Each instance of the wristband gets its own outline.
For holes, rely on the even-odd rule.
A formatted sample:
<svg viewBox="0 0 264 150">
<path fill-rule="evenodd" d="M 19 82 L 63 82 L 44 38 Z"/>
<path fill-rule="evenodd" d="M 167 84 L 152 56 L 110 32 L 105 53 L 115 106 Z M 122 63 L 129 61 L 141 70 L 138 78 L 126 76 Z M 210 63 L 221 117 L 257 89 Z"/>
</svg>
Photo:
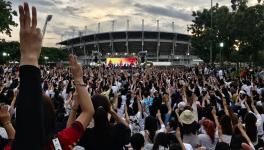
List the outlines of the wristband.
<svg viewBox="0 0 264 150">
<path fill-rule="evenodd" d="M 70 109 L 74 112 L 77 112 L 79 110 L 77 109 L 72 108 Z"/>
<path fill-rule="evenodd" d="M 76 81 L 73 82 L 75 86 L 82 86 L 86 87 L 86 84 L 85 83 L 75 82 Z"/>
<path fill-rule="evenodd" d="M 3 123 L 3 127 L 5 127 L 10 124 L 11 124 L 11 121 L 6 121 L 8 122 Z"/>
</svg>

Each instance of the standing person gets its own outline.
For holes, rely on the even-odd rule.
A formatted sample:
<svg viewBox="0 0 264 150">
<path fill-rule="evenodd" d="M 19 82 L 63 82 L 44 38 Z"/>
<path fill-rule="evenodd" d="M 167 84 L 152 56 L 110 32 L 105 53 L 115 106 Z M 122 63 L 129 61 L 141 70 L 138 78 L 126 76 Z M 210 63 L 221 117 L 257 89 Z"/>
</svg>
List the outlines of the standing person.
<svg viewBox="0 0 264 150">
<path fill-rule="evenodd" d="M 54 133 L 55 127 L 55 114 L 49 97 L 43 96 L 41 86 L 41 75 L 38 60 L 41 52 L 42 38 L 40 29 L 36 28 L 37 24 L 37 12 L 35 7 L 32 7 L 32 19 L 31 21 L 29 7 L 27 3 L 24 3 L 24 6 L 19 6 L 20 20 L 20 53 L 21 55 L 19 72 L 20 80 L 19 93 L 17 99 L 16 135 L 12 145 L 8 145 L 5 149 L 8 150 L 12 149 L 19 150 L 23 150 L 27 149 L 31 150 L 54 149 L 60 147 L 60 149 L 67 150 L 72 149 L 72 147 L 80 138 L 91 120 L 94 112 L 90 96 L 87 91 L 83 86 L 82 75 L 83 74 L 81 66 L 77 62 L 76 57 L 70 55 L 70 64 L 77 91 L 80 96 L 79 102 L 82 110 L 82 112 L 70 127 L 61 131 L 56 134 Z M 11 121 L 5 123 L 6 125 L 11 126 Z M 56 144 L 52 144 L 52 141 L 56 141 Z"/>
<path fill-rule="evenodd" d="M 104 150 L 109 149 L 118 150 L 122 150 L 125 145 L 129 143 L 130 133 L 129 125 L 121 118 L 119 117 L 115 111 L 111 108 L 111 104 L 106 96 L 98 95 L 94 95 L 92 98 L 93 105 L 94 107 L 95 113 L 93 117 L 94 121 L 94 127 L 86 130 L 84 135 L 83 137 L 78 144 L 88 150 Z M 109 113 L 115 120 L 117 124 L 111 125 L 109 120 L 108 117 Z"/>
<path fill-rule="evenodd" d="M 181 122 L 182 126 L 183 142 L 186 143 L 191 144 L 193 148 L 196 148 L 199 144 L 199 139 L 197 133 L 198 129 L 200 128 L 198 123 L 195 121 L 195 117 L 193 112 L 189 110 L 186 110 L 182 112 L 179 117 L 179 121 Z"/>
</svg>

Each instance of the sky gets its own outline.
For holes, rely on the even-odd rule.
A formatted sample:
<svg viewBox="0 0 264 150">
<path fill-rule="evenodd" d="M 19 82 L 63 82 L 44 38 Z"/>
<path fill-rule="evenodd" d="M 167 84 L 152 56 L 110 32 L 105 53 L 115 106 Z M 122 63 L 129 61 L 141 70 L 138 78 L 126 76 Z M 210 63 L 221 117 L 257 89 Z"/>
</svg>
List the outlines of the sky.
<svg viewBox="0 0 264 150">
<path fill-rule="evenodd" d="M 49 22 L 43 43 L 43 46 L 54 47 L 58 47 L 57 43 L 61 41 L 78 35 L 80 31 L 89 34 L 96 33 L 98 29 L 98 24 L 100 21 L 100 32 L 112 31 L 112 22 L 114 19 L 114 31 L 123 31 L 127 29 L 127 20 L 129 20 L 129 30 L 141 30 L 141 23 L 143 18 L 144 21 L 145 30 L 156 30 L 157 26 L 156 20 L 159 20 L 160 24 L 160 30 L 165 31 L 172 31 L 172 22 L 175 22 L 175 32 L 183 33 L 187 33 L 187 25 L 192 23 L 192 11 L 201 10 L 204 8 L 210 8 L 210 0 L 27 0 L 30 6 L 36 6 L 38 13 L 38 27 L 42 29 L 47 15 L 53 15 L 53 19 Z M 0 33 L 0 39 L 4 38 L 8 41 L 19 41 L 19 25 L 16 27 L 12 27 L 12 37 L 9 37 Z M 18 11 L 18 5 L 23 4 L 24 1 L 20 0 L 11 0 L 13 9 Z M 225 5 L 230 6 L 230 0 L 213 0 L 213 4 Z M 256 4 L 258 0 L 248 0 L 250 5 Z M 19 23 L 18 17 L 14 17 L 14 20 Z"/>
</svg>

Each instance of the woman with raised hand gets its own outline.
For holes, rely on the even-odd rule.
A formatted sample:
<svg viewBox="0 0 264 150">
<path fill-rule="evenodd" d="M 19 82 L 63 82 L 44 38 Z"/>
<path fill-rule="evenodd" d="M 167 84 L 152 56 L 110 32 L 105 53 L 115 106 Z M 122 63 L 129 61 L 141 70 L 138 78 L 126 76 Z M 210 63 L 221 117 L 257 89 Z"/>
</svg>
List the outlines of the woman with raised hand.
<svg viewBox="0 0 264 150">
<path fill-rule="evenodd" d="M 94 107 L 95 113 L 93 117 L 94 121 L 94 127 L 92 128 L 87 128 L 84 135 L 78 144 L 78 145 L 83 147 L 88 150 L 123 150 L 123 147 L 129 143 L 129 140 L 131 133 L 129 126 L 125 120 L 118 116 L 116 112 L 112 109 L 110 102 L 106 96 L 96 94 L 92 98 L 92 102 Z M 115 124 L 111 124 L 109 117 L 110 114 L 115 121 Z"/>
<path fill-rule="evenodd" d="M 20 62 L 20 82 L 19 93 L 17 99 L 17 110 L 16 133 L 13 145 L 9 145 L 4 149 L 8 150 L 10 149 L 23 150 L 27 149 L 31 150 L 52 149 L 61 149 L 65 150 L 72 149 L 74 144 L 78 142 L 87 126 L 92 118 L 94 111 L 90 96 L 83 85 L 82 76 L 83 72 L 81 66 L 78 64 L 75 56 L 71 55 L 70 60 L 71 69 L 75 83 L 77 93 L 80 97 L 78 100 L 82 110 L 82 112 L 77 119 L 73 122 L 71 126 L 57 133 L 54 133 L 55 127 L 55 113 L 50 98 L 42 94 L 41 85 L 41 75 L 38 63 L 38 60 L 41 52 L 42 38 L 40 29 L 36 28 L 37 24 L 37 15 L 36 8 L 32 6 L 32 21 L 30 17 L 29 7 L 27 3 L 24 3 L 24 6 L 19 6 L 20 20 L 20 44 L 21 46 L 20 51 L 21 55 Z"/>
</svg>

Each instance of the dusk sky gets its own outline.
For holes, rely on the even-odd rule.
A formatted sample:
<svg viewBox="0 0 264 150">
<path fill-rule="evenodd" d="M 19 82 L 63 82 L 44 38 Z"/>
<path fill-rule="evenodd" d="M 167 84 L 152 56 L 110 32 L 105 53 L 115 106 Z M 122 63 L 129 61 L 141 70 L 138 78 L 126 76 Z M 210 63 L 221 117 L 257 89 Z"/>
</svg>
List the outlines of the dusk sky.
<svg viewBox="0 0 264 150">
<path fill-rule="evenodd" d="M 111 31 L 112 25 L 111 21 L 115 19 L 115 30 L 117 31 L 126 30 L 126 23 L 128 18 L 130 21 L 130 30 L 141 30 L 141 20 L 145 19 L 145 30 L 156 30 L 156 20 L 160 20 L 160 30 L 168 31 L 172 31 L 171 22 L 175 22 L 175 32 L 187 33 L 186 29 L 188 24 L 191 24 L 192 16 L 191 17 L 192 11 L 210 7 L 210 0 L 28 0 L 29 4 L 37 7 L 39 20 L 38 27 L 43 28 L 44 22 L 47 15 L 50 14 L 54 16 L 48 26 L 44 41 L 43 46 L 59 46 L 55 44 L 62 40 L 61 39 L 63 34 L 63 39 L 65 39 L 73 37 L 73 28 L 75 31 L 75 36 L 77 36 L 80 30 L 84 31 L 86 25 L 87 27 L 87 34 L 95 33 L 97 30 L 97 23 L 101 22 L 101 32 Z M 7 41 L 18 40 L 19 25 L 17 28 L 13 28 L 12 37 L 10 38 L 0 33 L 0 38 L 6 38 Z M 213 4 L 218 3 L 221 5 L 225 5 L 230 6 L 230 0 L 213 0 Z M 23 3 L 25 1 L 17 0 L 11 0 L 13 9 L 17 10 L 18 5 Z M 258 0 L 248 0 L 250 5 L 256 4 Z M 18 24 L 18 17 L 15 17 L 15 20 Z"/>
</svg>

